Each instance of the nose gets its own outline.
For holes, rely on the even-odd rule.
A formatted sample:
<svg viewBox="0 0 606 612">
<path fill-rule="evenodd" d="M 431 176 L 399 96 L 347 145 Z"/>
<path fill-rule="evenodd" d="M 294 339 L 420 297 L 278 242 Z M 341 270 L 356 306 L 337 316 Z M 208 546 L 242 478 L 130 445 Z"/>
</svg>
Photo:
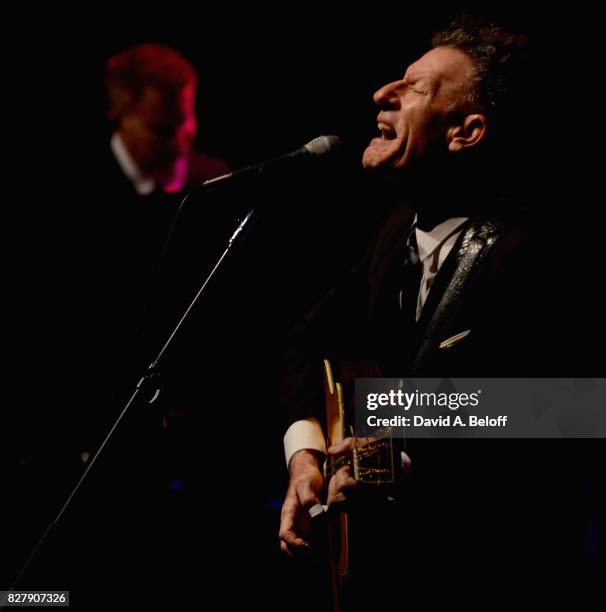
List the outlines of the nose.
<svg viewBox="0 0 606 612">
<path fill-rule="evenodd" d="M 385 85 L 375 92 L 373 99 L 376 104 L 383 109 L 391 109 L 399 104 L 399 100 L 398 93 L 403 81 L 399 80 L 400 81 L 394 81 Z"/>
</svg>

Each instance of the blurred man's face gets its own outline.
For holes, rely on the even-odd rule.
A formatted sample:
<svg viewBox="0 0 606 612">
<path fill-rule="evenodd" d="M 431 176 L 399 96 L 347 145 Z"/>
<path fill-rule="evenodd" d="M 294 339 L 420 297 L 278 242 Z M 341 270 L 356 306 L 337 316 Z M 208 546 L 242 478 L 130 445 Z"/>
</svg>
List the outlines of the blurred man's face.
<svg viewBox="0 0 606 612">
<path fill-rule="evenodd" d="M 473 73 L 473 61 L 464 53 L 454 48 L 438 47 L 428 52 L 408 68 L 402 79 L 385 85 L 374 94 L 374 100 L 381 109 L 377 117 L 378 127 L 381 134 L 370 142 L 363 155 L 363 164 L 366 169 L 386 171 L 391 174 L 396 174 L 436 155 L 448 153 L 448 131 L 454 111 L 463 110 L 465 106 L 464 95 Z"/>
<path fill-rule="evenodd" d="M 176 94 L 168 94 L 161 90 L 151 87 L 146 88 L 139 99 L 131 103 L 119 121 L 119 132 L 125 143 L 128 150 L 143 173 L 162 185 L 168 183 L 175 178 L 178 164 L 183 162 L 191 152 L 197 129 L 195 113 L 195 88 L 192 83 Z"/>
</svg>

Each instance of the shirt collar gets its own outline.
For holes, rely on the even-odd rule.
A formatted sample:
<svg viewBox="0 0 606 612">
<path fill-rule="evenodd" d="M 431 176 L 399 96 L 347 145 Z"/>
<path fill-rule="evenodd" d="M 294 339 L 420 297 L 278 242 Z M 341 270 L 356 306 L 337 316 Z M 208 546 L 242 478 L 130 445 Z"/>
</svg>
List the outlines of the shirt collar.
<svg viewBox="0 0 606 612">
<path fill-rule="evenodd" d="M 153 192 L 156 186 L 155 181 L 148 177 L 144 176 L 129 152 L 119 134 L 116 132 L 111 136 L 110 146 L 118 164 L 124 173 L 131 182 L 134 188 L 139 195 L 147 195 Z"/>
<path fill-rule="evenodd" d="M 434 227 L 431 231 L 427 232 L 420 230 L 417 226 L 415 229 L 415 235 L 417 242 L 420 261 L 423 262 L 429 257 L 451 236 L 469 219 L 466 217 L 455 217 L 446 220 Z M 417 217 L 415 216 L 414 224 L 417 222 Z"/>
</svg>

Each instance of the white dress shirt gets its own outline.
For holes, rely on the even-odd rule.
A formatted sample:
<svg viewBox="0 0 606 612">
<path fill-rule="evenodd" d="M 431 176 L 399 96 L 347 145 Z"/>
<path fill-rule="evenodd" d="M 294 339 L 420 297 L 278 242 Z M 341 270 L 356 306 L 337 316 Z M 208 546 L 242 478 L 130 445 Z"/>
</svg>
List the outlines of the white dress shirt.
<svg viewBox="0 0 606 612">
<path fill-rule="evenodd" d="M 423 271 L 417 301 L 416 319 L 418 320 L 439 269 L 452 249 L 468 218 L 464 217 L 456 217 L 445 220 L 428 232 L 415 227 L 415 235 L 417 243 L 420 261 L 423 267 Z M 292 456 L 299 450 L 308 449 L 326 453 L 325 438 L 319 421 L 313 417 L 292 422 L 284 437 L 284 448 L 287 467 Z"/>
<path fill-rule="evenodd" d="M 461 216 L 447 220 L 437 225 L 428 233 L 416 227 L 415 231 L 420 261 L 423 267 L 423 272 L 417 302 L 416 319 L 419 319 L 424 304 L 438 272 L 454 245 L 462 229 L 462 225 L 469 219 Z"/>
<path fill-rule="evenodd" d="M 140 195 L 146 195 L 150 194 L 154 191 L 156 184 L 154 180 L 148 177 L 144 176 L 131 155 L 128 151 L 124 143 L 117 132 L 112 135 L 110 143 L 111 149 L 118 164 L 123 172 L 130 181 L 136 191 Z"/>
<path fill-rule="evenodd" d="M 149 195 L 155 190 L 157 185 L 153 178 L 148 177 L 143 174 L 121 138 L 116 131 L 112 136 L 110 142 L 110 146 L 116 160 L 122 171 L 130 181 L 136 191 L 140 195 Z M 173 169 L 174 173 L 170 181 L 162 186 L 163 191 L 167 193 L 173 193 L 182 190 L 185 186 L 188 168 L 188 161 L 186 157 L 182 156 L 175 161 Z"/>
</svg>

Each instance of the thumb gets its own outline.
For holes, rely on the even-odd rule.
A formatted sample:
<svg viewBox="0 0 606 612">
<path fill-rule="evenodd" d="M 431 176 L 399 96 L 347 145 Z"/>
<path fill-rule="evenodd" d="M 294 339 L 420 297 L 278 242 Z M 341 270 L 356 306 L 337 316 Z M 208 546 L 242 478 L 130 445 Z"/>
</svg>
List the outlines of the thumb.
<svg viewBox="0 0 606 612">
<path fill-rule="evenodd" d="M 310 481 L 300 483 L 297 489 L 297 493 L 300 502 L 303 507 L 308 508 L 314 505 L 321 503 L 319 497 L 319 490 L 317 492 Z"/>
</svg>

